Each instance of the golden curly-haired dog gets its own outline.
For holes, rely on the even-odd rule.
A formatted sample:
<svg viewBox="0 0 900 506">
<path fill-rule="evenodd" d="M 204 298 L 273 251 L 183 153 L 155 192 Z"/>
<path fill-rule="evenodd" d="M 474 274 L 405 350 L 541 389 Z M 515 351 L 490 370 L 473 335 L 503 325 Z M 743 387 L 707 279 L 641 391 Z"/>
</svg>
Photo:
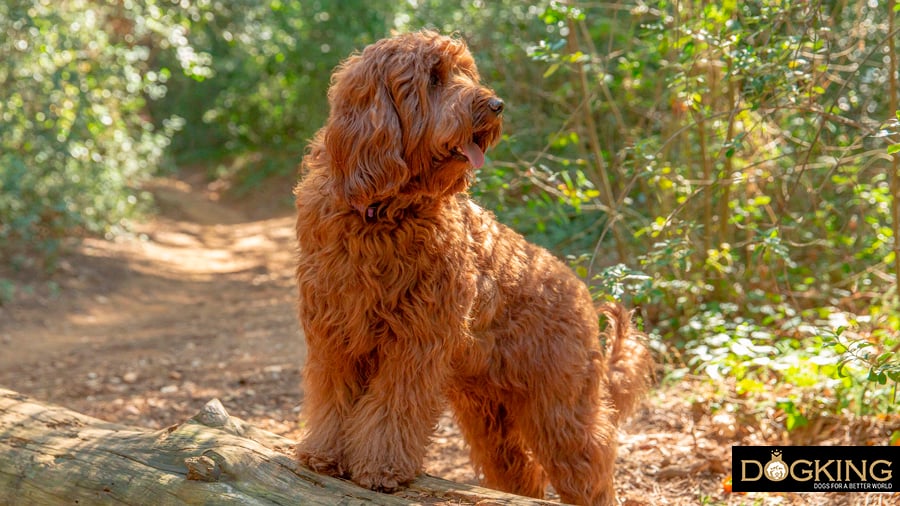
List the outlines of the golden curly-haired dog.
<svg viewBox="0 0 900 506">
<path fill-rule="evenodd" d="M 600 308 L 610 322 L 602 335 L 597 310 L 586 287 L 563 262 L 500 223 L 465 195 L 474 171 L 485 163 L 485 151 L 499 140 L 504 102 L 483 85 L 465 42 L 425 30 L 376 42 L 340 64 L 329 89 L 330 117 L 315 137 L 303 162 L 306 175 L 295 189 L 297 213 L 299 312 L 307 343 L 303 411 L 309 431 L 296 450 L 300 462 L 318 472 L 348 477 L 364 487 L 390 492 L 414 478 L 422 467 L 427 444 L 447 399 L 471 448 L 471 457 L 486 486 L 542 498 L 548 479 L 564 501 L 586 504 L 612 504 L 617 421 L 632 410 L 649 383 L 650 354 L 631 326 L 629 313 L 616 305 Z"/>
</svg>

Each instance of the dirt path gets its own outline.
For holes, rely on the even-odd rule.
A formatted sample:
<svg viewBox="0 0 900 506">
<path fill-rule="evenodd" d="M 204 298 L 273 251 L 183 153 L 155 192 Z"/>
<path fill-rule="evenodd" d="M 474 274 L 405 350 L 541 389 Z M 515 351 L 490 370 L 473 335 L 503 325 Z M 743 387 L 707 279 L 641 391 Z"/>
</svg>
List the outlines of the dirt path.
<svg viewBox="0 0 900 506">
<path fill-rule="evenodd" d="M 206 398 L 220 397 L 234 414 L 282 434 L 292 431 L 300 399 L 299 372 L 303 349 L 294 310 L 292 224 L 290 216 L 256 221 L 245 220 L 240 213 L 211 201 L 184 181 L 161 180 L 152 187 L 161 211 L 160 217 L 137 227 L 135 235 L 110 242 L 89 238 L 66 263 L 59 278 L 60 295 L 47 298 L 33 295 L 26 303 L 0 309 L 0 384 L 97 417 L 140 426 L 161 427 L 192 415 Z"/>
<path fill-rule="evenodd" d="M 273 213 L 271 203 L 289 197 L 289 187 L 277 189 L 278 195 L 266 195 L 266 212 L 220 204 L 200 177 L 160 180 L 151 185 L 161 212 L 154 219 L 137 227 L 135 234 L 112 242 L 89 239 L 64 263 L 56 295 L 42 289 L 0 308 L 0 385 L 103 419 L 138 426 L 159 428 L 186 420 L 211 398 L 220 398 L 230 412 L 262 428 L 293 438 L 298 436 L 297 416 L 302 399 L 299 374 L 305 352 L 295 313 L 293 219 L 287 206 Z M 685 382 L 658 390 L 620 434 L 617 474 L 621 499 L 632 505 L 673 504 L 856 504 L 856 499 L 815 494 L 799 498 L 723 496 L 721 481 L 730 468 L 730 446 L 740 429 L 734 417 L 711 417 L 700 385 Z M 456 481 L 475 482 L 475 476 L 467 460 L 465 446 L 449 414 L 439 424 L 427 461 L 427 472 Z M 882 496 L 872 504 L 888 504 Z"/>
</svg>

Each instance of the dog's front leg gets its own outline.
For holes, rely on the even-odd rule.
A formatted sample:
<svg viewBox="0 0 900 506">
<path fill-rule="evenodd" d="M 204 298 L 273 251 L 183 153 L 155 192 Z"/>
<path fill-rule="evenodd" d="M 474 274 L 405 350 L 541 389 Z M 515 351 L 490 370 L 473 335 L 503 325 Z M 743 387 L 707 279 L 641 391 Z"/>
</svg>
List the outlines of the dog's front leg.
<svg viewBox="0 0 900 506">
<path fill-rule="evenodd" d="M 441 388 L 447 376 L 449 364 L 436 339 L 430 347 L 421 339 L 398 336 L 379 346 L 378 369 L 370 380 L 366 393 L 360 397 L 345 427 L 345 451 L 351 478 L 361 486 L 375 490 L 389 492 L 412 480 L 422 467 L 427 444 L 435 426 L 442 404 Z"/>
<path fill-rule="evenodd" d="M 306 364 L 304 368 L 304 391 L 303 412 L 307 427 L 307 433 L 296 449 L 296 456 L 301 463 L 316 472 L 336 476 L 344 475 L 347 471 L 344 462 L 344 432 L 345 420 L 349 417 L 355 397 L 361 392 L 360 382 L 350 360 L 332 360 L 333 353 L 323 353 L 317 346 L 310 346 Z"/>
</svg>

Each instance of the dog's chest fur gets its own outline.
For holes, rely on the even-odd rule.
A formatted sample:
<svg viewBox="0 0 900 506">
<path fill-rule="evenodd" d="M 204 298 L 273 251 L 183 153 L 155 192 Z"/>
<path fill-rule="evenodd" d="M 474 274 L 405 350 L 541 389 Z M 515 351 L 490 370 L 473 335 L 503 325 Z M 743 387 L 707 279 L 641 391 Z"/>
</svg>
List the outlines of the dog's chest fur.
<svg viewBox="0 0 900 506">
<path fill-rule="evenodd" d="M 297 274 L 300 296 L 300 316 L 307 335 L 330 336 L 334 346 L 347 345 L 345 352 L 357 356 L 371 353 L 385 339 L 402 339 L 436 343 L 452 348 L 464 346 L 468 333 L 469 318 L 478 288 L 478 276 L 472 256 L 450 253 L 469 250 L 467 243 L 471 240 L 460 217 L 459 203 L 453 198 L 447 204 L 453 212 L 442 211 L 424 216 L 408 214 L 399 219 L 371 221 L 351 212 L 335 213 L 323 210 L 321 203 L 297 204 L 300 212 L 321 213 L 320 219 L 297 221 L 315 226 L 298 230 L 299 258 Z"/>
</svg>

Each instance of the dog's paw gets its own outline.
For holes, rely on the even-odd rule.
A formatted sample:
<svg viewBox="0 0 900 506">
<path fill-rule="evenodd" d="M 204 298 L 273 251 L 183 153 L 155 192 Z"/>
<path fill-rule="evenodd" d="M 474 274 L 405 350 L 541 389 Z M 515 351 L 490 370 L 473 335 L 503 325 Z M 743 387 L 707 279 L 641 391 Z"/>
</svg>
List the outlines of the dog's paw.
<svg viewBox="0 0 900 506">
<path fill-rule="evenodd" d="M 386 493 L 391 493 L 401 488 L 412 480 L 416 476 L 413 474 L 401 473 L 397 473 L 385 470 L 371 472 L 365 471 L 356 472 L 352 474 L 352 480 L 362 487 L 376 491 Z"/>
<path fill-rule="evenodd" d="M 340 476 L 344 475 L 339 455 L 316 451 L 298 446 L 295 453 L 296 458 L 300 464 L 319 474 L 323 474 L 331 476 Z"/>
</svg>

